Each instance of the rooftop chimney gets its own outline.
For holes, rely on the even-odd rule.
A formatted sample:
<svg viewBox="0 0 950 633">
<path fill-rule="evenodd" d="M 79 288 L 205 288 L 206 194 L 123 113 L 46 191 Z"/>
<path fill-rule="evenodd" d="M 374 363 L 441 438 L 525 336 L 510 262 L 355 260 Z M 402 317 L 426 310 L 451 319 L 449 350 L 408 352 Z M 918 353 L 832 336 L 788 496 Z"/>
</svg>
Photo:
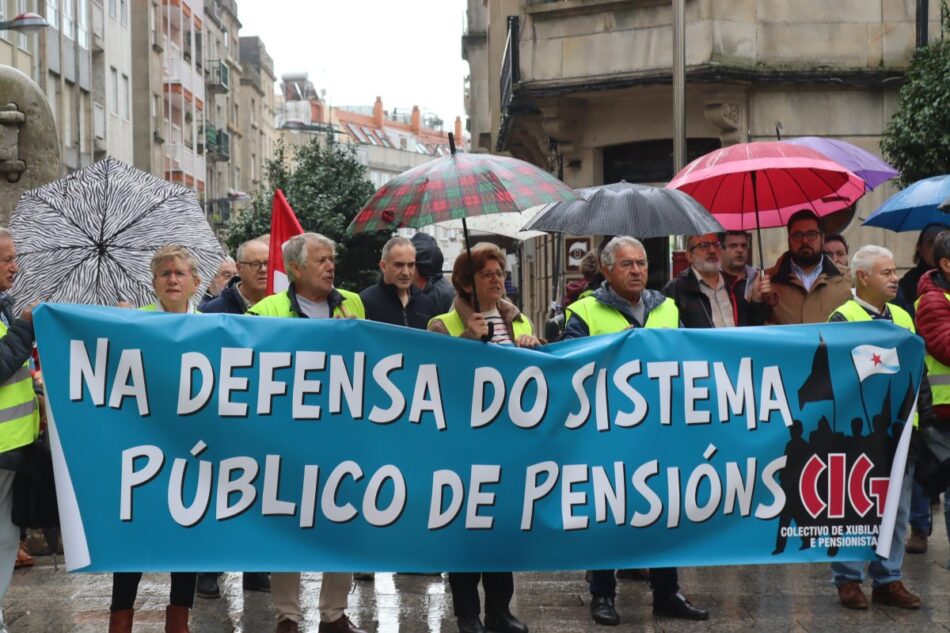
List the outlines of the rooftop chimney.
<svg viewBox="0 0 950 633">
<path fill-rule="evenodd" d="M 418 106 L 413 106 L 411 114 L 411 131 L 415 133 L 419 133 L 421 129 L 421 113 Z"/>
<path fill-rule="evenodd" d="M 374 124 L 377 128 L 381 128 L 383 124 L 384 113 L 382 104 L 381 97 L 377 96 L 373 108 L 373 112 Z"/>
</svg>

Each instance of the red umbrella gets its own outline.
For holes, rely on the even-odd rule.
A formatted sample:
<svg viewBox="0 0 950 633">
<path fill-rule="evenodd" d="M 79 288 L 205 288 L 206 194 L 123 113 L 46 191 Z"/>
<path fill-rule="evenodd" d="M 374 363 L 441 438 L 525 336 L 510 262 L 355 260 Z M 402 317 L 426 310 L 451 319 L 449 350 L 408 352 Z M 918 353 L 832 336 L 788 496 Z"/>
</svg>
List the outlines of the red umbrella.
<svg viewBox="0 0 950 633">
<path fill-rule="evenodd" d="M 689 194 L 707 208 L 727 230 L 761 229 L 785 226 L 789 217 L 797 210 L 808 208 L 820 218 L 850 206 L 865 193 L 865 182 L 849 170 L 820 153 L 809 148 L 782 142 L 755 142 L 729 146 L 700 157 L 685 167 L 667 186 Z M 760 235 L 758 241 L 760 265 L 763 261 Z"/>
</svg>

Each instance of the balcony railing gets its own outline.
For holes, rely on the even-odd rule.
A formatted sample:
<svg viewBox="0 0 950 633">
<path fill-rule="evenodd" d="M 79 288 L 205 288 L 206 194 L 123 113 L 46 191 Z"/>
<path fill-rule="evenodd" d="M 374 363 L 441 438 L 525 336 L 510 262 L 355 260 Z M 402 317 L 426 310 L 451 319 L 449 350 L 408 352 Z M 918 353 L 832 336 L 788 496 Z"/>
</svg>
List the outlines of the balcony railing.
<svg viewBox="0 0 950 633">
<path fill-rule="evenodd" d="M 205 75 L 206 91 L 209 93 L 227 93 L 229 89 L 229 69 L 225 62 L 221 60 L 210 60 L 205 69 Z"/>
<path fill-rule="evenodd" d="M 209 223 L 213 225 L 225 225 L 230 221 L 231 213 L 231 201 L 222 199 L 212 200 L 207 202 L 207 215 Z"/>
<path fill-rule="evenodd" d="M 198 152 L 204 153 L 209 160 L 217 162 L 227 162 L 230 158 L 230 136 L 225 130 L 206 125 L 202 136 L 199 141 L 203 140 L 203 148 L 200 142 Z"/>
</svg>

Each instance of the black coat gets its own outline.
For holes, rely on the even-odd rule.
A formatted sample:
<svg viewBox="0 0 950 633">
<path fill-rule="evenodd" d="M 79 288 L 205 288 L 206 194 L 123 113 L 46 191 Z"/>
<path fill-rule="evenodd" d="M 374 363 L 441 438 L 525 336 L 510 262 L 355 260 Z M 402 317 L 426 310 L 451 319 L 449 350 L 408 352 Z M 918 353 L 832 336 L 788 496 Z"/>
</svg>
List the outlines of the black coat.
<svg viewBox="0 0 950 633">
<path fill-rule="evenodd" d="M 239 314 L 245 314 L 246 310 L 246 305 L 238 290 L 237 285 L 240 281 L 240 277 L 234 277 L 217 297 L 205 303 L 199 308 L 202 313 L 216 313 Z"/>
<path fill-rule="evenodd" d="M 434 302 L 419 289 L 414 286 L 410 286 L 410 296 L 408 304 L 403 307 L 395 286 L 390 284 L 386 284 L 381 280 L 376 284 L 365 289 L 359 294 L 365 309 L 366 319 L 373 321 L 425 330 L 430 319 L 440 313 Z"/>
<path fill-rule="evenodd" d="M 690 266 L 665 285 L 661 292 L 675 301 L 683 328 L 713 328 L 710 301 L 700 289 L 699 280 Z M 723 271 L 722 275 L 733 309 L 733 316 L 736 326 L 764 325 L 767 314 L 767 306 L 763 303 L 751 303 L 745 299 L 744 286 L 741 280 Z"/>
</svg>

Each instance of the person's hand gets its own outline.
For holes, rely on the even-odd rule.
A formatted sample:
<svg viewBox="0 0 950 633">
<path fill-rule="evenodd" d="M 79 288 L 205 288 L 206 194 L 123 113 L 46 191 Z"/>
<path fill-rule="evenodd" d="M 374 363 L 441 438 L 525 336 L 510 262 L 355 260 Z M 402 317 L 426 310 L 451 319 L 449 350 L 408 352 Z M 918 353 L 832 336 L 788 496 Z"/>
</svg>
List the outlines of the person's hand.
<svg viewBox="0 0 950 633">
<path fill-rule="evenodd" d="M 757 303 L 762 302 L 764 298 L 768 297 L 771 293 L 771 289 L 770 280 L 767 274 L 764 272 L 757 276 L 754 282 L 750 296 L 751 301 Z"/>
<path fill-rule="evenodd" d="M 530 335 L 522 335 L 517 339 L 516 343 L 518 347 L 536 348 L 540 346 L 541 342 L 536 336 Z"/>
<path fill-rule="evenodd" d="M 46 430 L 47 426 L 47 419 L 46 404 L 45 397 L 41 394 L 36 394 L 37 402 L 37 406 L 39 411 L 40 425 L 40 431 L 41 433 Z"/>
<path fill-rule="evenodd" d="M 488 325 L 485 316 L 481 313 L 473 313 L 469 318 L 466 324 L 466 329 L 465 333 L 467 338 L 472 338 L 481 339 L 488 335 Z"/>
<path fill-rule="evenodd" d="M 33 325 L 33 313 L 32 315 L 33 306 L 26 308 L 21 312 L 19 319 L 21 319 L 31 326 Z"/>
<path fill-rule="evenodd" d="M 130 308 L 134 307 L 128 302 L 123 300 L 121 300 L 117 302 L 116 307 L 121 308 Z"/>
</svg>

